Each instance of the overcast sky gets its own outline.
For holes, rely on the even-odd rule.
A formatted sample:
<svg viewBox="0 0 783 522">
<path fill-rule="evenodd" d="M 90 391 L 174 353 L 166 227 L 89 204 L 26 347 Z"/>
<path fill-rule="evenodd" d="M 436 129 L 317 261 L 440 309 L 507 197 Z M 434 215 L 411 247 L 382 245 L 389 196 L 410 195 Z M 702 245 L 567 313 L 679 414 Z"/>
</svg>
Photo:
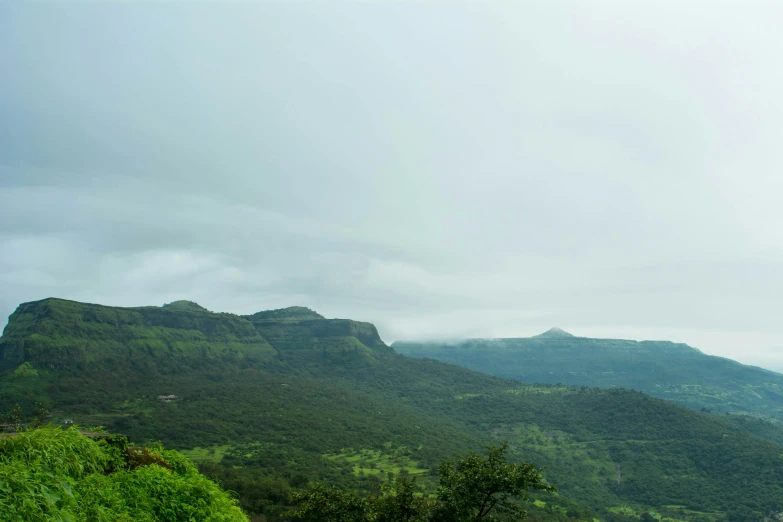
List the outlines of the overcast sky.
<svg viewBox="0 0 783 522">
<path fill-rule="evenodd" d="M 704 351 L 783 371 L 783 66 L 783 3 L 719 2 L 402 2 L 318 2 L 268 3 L 0 3 L 0 313 L 7 317 L 19 303 L 52 296 L 122 306 L 150 305 L 189 298 L 212 310 L 245 313 L 293 305 L 307 305 L 330 317 L 346 317 L 375 322 L 385 340 L 533 335 L 555 325 L 579 335 L 684 341 Z"/>
</svg>

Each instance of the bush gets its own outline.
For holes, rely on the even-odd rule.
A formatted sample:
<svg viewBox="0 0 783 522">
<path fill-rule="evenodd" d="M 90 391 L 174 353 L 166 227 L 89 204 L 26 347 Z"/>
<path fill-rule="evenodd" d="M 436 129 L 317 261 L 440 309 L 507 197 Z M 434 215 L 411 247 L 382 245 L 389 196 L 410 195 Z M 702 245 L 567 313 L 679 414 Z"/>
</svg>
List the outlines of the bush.
<svg viewBox="0 0 783 522">
<path fill-rule="evenodd" d="M 0 438 L 0 512 L 5 520 L 32 521 L 75 521 L 88 520 L 114 522 L 176 522 L 183 521 L 246 522 L 247 518 L 238 507 L 237 502 L 204 476 L 182 455 L 159 446 L 150 448 L 130 447 L 124 437 L 107 435 L 95 440 L 82 434 L 76 429 L 43 428 L 21 433 L 17 436 Z"/>
</svg>

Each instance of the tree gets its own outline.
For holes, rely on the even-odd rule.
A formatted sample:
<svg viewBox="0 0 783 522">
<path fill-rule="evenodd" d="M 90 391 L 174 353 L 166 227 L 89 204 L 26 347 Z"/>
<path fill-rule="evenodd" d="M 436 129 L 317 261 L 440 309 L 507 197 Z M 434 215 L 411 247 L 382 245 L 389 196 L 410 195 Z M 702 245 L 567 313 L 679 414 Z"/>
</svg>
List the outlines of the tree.
<svg viewBox="0 0 783 522">
<path fill-rule="evenodd" d="M 425 522 L 430 519 L 431 512 L 435 506 L 435 501 L 416 492 L 415 479 L 411 478 L 407 473 L 403 473 L 391 483 L 382 487 L 382 495 L 371 499 L 371 507 L 374 522 Z"/>
<path fill-rule="evenodd" d="M 361 498 L 354 492 L 320 484 L 315 484 L 305 491 L 294 495 L 294 501 L 298 506 L 296 517 L 302 520 L 324 522 L 367 522 L 370 518 L 370 507 L 367 501 Z"/>
<path fill-rule="evenodd" d="M 12 408 L 10 412 L 9 418 L 11 422 L 15 427 L 18 432 L 21 428 L 22 414 L 22 410 L 19 404 L 15 404 Z"/>
<path fill-rule="evenodd" d="M 40 401 L 37 404 L 36 416 L 34 424 L 34 428 L 40 428 L 48 417 L 50 412 Z"/>
<path fill-rule="evenodd" d="M 308 521 L 329 522 L 457 522 L 477 520 L 517 520 L 526 517 L 526 511 L 519 503 L 528 499 L 528 489 L 555 491 L 555 487 L 545 483 L 540 470 L 531 464 L 508 464 L 507 459 L 508 444 L 489 446 L 486 455 L 478 455 L 472 452 L 466 457 L 455 461 L 446 461 L 439 466 L 440 481 L 435 500 L 416 493 L 415 481 L 405 474 L 400 475 L 394 482 L 384 487 L 381 494 L 365 499 L 359 497 L 356 493 L 322 485 L 316 485 L 304 492 L 295 495 L 294 500 L 298 505 L 297 518 Z"/>
<path fill-rule="evenodd" d="M 490 446 L 485 457 L 471 452 L 468 456 L 454 462 L 446 461 L 439 466 L 440 482 L 437 492 L 438 505 L 436 519 L 445 522 L 458 522 L 481 519 L 490 520 L 501 520 L 505 518 L 522 519 L 526 516 L 526 511 L 518 502 L 528 500 L 528 489 L 555 491 L 555 487 L 545 483 L 540 470 L 530 463 L 516 464 L 507 463 L 508 442 L 500 446 Z"/>
</svg>

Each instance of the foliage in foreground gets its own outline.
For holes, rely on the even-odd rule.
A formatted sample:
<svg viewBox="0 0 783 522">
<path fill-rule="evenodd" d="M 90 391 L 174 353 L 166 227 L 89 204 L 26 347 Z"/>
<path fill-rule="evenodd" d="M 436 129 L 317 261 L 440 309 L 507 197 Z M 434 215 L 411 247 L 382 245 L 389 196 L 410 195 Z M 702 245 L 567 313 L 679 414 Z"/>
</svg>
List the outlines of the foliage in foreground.
<svg viewBox="0 0 783 522">
<path fill-rule="evenodd" d="M 295 496 L 299 506 L 298 515 L 301 520 L 316 520 L 320 522 L 465 522 L 473 520 L 523 520 L 527 514 L 520 502 L 527 500 L 529 489 L 555 491 L 554 487 L 545 483 L 540 470 L 531 464 L 507 464 L 507 443 L 498 447 L 490 446 L 485 457 L 474 453 L 456 461 L 446 461 L 439 466 L 440 484 L 435 498 L 431 499 L 416 493 L 415 482 L 406 475 L 401 476 L 384 488 L 381 495 L 362 498 L 353 492 L 318 484 Z"/>
<path fill-rule="evenodd" d="M 164 450 L 160 447 L 144 448 L 130 446 L 125 437 L 106 435 L 93 439 L 74 429 L 43 428 L 0 438 L 0 521 L 65 521 L 150 522 L 199 521 L 230 522 L 247 520 L 235 501 L 216 485 L 197 471 L 193 464 L 177 452 Z"/>
</svg>

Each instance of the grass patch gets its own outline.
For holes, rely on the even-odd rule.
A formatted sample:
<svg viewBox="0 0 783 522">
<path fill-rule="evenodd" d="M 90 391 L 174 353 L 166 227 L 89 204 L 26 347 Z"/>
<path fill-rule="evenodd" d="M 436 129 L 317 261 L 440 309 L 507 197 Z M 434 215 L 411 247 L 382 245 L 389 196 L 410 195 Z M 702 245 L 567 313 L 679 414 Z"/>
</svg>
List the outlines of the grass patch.
<svg viewBox="0 0 783 522">
<path fill-rule="evenodd" d="M 228 450 L 232 449 L 230 445 L 214 445 L 216 446 L 202 447 L 197 447 L 186 450 L 179 450 L 180 453 L 184 455 L 192 461 L 197 463 L 202 462 L 212 462 L 219 463 Z"/>
<path fill-rule="evenodd" d="M 457 400 L 470 399 L 472 398 L 483 397 L 487 396 L 485 394 L 467 393 L 466 394 L 456 395 L 455 398 Z"/>
<path fill-rule="evenodd" d="M 335 461 L 351 464 L 353 473 L 357 476 L 366 475 L 397 475 L 404 471 L 411 475 L 422 475 L 428 473 L 429 469 L 421 467 L 419 463 L 407 456 L 405 447 L 393 448 L 388 444 L 387 451 L 368 449 L 344 449 L 341 453 L 333 454 L 323 454 L 326 458 Z"/>
</svg>

